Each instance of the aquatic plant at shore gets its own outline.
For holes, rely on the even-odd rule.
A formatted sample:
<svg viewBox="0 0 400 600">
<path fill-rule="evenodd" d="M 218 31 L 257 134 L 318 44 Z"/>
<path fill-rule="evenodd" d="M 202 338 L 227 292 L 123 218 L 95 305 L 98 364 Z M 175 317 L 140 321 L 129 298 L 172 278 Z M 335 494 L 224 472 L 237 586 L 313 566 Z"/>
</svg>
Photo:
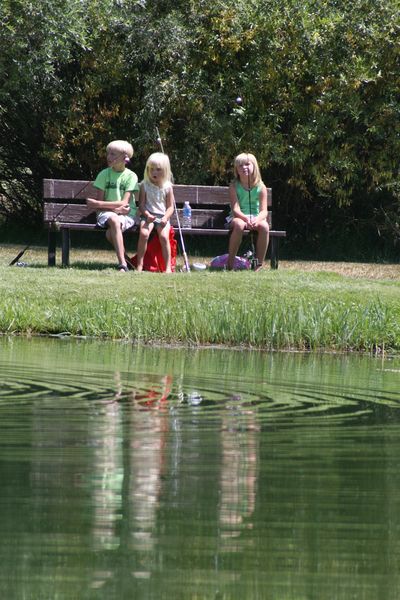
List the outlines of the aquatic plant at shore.
<svg viewBox="0 0 400 600">
<path fill-rule="evenodd" d="M 244 346 L 272 350 L 388 351 L 400 351 L 400 285 L 398 281 L 359 279 L 344 277 L 335 273 L 288 270 L 236 273 L 179 273 L 169 276 L 161 274 L 121 274 L 112 269 L 95 270 L 79 269 L 49 269 L 39 268 L 1 268 L 0 332 L 4 334 L 53 335 L 66 335 L 128 340 L 135 343 Z"/>
</svg>

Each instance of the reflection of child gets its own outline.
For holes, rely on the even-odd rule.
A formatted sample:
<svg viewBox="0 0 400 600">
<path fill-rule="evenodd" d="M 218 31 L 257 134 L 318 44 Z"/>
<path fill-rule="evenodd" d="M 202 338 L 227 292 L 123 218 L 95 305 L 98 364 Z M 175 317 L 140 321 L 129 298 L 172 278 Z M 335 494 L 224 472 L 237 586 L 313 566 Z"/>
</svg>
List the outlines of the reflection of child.
<svg viewBox="0 0 400 600">
<path fill-rule="evenodd" d="M 133 195 L 139 190 L 137 175 L 125 166 L 133 154 L 133 148 L 129 142 L 121 140 L 114 140 L 106 147 L 108 168 L 102 170 L 95 179 L 93 186 L 99 190 L 98 199 L 88 198 L 86 202 L 88 207 L 97 210 L 97 225 L 107 228 L 106 235 L 107 239 L 114 247 L 118 260 L 118 270 L 122 272 L 128 271 L 125 255 L 123 232 L 135 224 L 136 209 Z"/>
<path fill-rule="evenodd" d="M 143 271 L 143 259 L 146 251 L 148 238 L 155 225 L 159 238 L 163 257 L 166 267 L 166 272 L 171 274 L 171 250 L 169 238 L 170 227 L 169 220 L 173 213 L 174 207 L 174 199 L 172 183 L 172 176 L 169 158 L 165 154 L 157 152 L 150 155 L 147 161 L 144 174 L 144 180 L 140 186 L 139 203 L 139 208 L 141 215 L 140 231 L 137 249 L 137 272 Z"/>
<path fill-rule="evenodd" d="M 148 390 L 143 393 L 139 392 L 135 394 L 135 400 L 139 405 L 140 407 L 162 409 L 164 404 L 168 399 L 171 392 L 173 379 L 171 375 L 166 375 L 161 378 L 160 383 L 162 385 L 153 386 Z"/>
<path fill-rule="evenodd" d="M 267 200 L 267 189 L 262 181 L 257 160 L 253 154 L 243 153 L 237 156 L 234 161 L 234 180 L 230 186 L 230 197 L 232 216 L 230 226 L 232 231 L 229 243 L 229 249 L 228 268 L 233 269 L 235 257 L 240 245 L 245 228 L 257 232 L 256 257 L 258 261 L 257 271 L 261 269 L 267 250 L 269 239 L 269 228 L 267 220 L 268 209 Z"/>
</svg>

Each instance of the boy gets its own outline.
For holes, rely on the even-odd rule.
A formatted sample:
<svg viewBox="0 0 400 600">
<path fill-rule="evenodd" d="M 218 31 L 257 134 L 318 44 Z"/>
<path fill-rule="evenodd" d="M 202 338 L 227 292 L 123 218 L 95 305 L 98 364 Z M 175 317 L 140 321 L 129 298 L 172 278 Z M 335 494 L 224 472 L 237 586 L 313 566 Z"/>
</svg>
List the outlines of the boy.
<svg viewBox="0 0 400 600">
<path fill-rule="evenodd" d="M 123 273 L 128 271 L 125 255 L 123 232 L 135 224 L 137 193 L 139 189 L 137 175 L 125 166 L 133 155 L 133 148 L 129 142 L 122 140 L 115 140 L 108 144 L 106 150 L 108 167 L 98 174 L 93 185 L 99 192 L 96 199 L 88 197 L 86 201 L 88 207 L 97 211 L 97 224 L 101 227 L 107 228 L 106 237 L 113 246 L 116 252 L 118 260 L 118 270 Z"/>
</svg>

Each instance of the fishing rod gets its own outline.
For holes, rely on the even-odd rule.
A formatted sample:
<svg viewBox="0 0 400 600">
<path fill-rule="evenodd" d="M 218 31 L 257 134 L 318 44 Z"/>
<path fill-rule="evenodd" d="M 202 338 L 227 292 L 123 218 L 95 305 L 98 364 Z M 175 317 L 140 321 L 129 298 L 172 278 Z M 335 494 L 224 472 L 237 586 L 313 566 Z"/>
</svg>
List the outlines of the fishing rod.
<svg viewBox="0 0 400 600">
<path fill-rule="evenodd" d="M 179 216 L 177 206 L 174 197 L 174 206 L 179 235 L 185 267 L 185 271 L 189 272 L 191 271 L 185 247 Z M 160 135 L 158 127 L 156 127 L 157 141 L 163 154 L 165 154 L 162 142 L 162 139 Z"/>
<path fill-rule="evenodd" d="M 11 261 L 8 266 L 12 266 L 17 263 L 20 259 L 31 246 L 33 242 L 31 242 L 23 248 Z M 55 216 L 52 218 L 51 222 L 57 230 L 57 221 L 66 208 L 70 205 L 70 201 L 69 203 L 65 203 Z M 72 201 L 76 199 L 85 189 L 88 185 L 92 183 L 91 181 L 86 181 L 83 187 L 80 188 L 76 194 L 72 197 Z"/>
<path fill-rule="evenodd" d="M 70 207 L 70 202 L 69 202 L 64 204 L 64 205 L 59 211 L 53 218 L 51 222 L 56 226 L 57 226 L 57 220 L 58 220 L 60 216 L 69 205 Z M 74 201 L 88 186 L 88 185 L 92 184 L 92 181 L 86 181 L 85 183 L 71 199 L 71 201 Z"/>
<path fill-rule="evenodd" d="M 25 248 L 18 253 L 9 264 L 8 266 L 12 266 L 18 262 L 19 260 L 25 253 L 29 248 L 31 244 L 28 244 Z"/>
<path fill-rule="evenodd" d="M 257 257 L 256 258 L 254 239 L 254 229 L 251 227 L 250 232 L 251 249 L 247 256 L 251 253 L 251 269 L 256 270 L 259 265 Z M 235 103 L 237 108 L 235 110 L 236 114 L 243 116 L 245 110 L 243 106 L 243 100 L 240 95 L 236 97 Z M 251 186 L 250 173 L 248 170 L 248 188 L 249 204 L 250 218 L 253 216 L 252 213 Z M 254 164 L 253 167 L 254 170 Z"/>
<path fill-rule="evenodd" d="M 255 253 L 254 235 L 254 231 L 253 226 L 250 231 L 251 247 L 252 256 L 251 259 L 251 268 L 252 270 L 256 270 L 258 266 L 258 260 Z M 252 218 L 252 209 L 251 192 L 250 173 L 248 170 L 248 190 L 249 200 L 250 218 Z"/>
</svg>

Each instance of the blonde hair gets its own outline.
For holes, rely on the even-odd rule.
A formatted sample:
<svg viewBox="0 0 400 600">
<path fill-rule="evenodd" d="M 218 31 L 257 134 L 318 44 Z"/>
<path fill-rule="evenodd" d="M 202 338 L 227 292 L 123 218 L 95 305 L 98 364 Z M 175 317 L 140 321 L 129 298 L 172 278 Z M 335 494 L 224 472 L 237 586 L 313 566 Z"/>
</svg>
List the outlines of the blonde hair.
<svg viewBox="0 0 400 600">
<path fill-rule="evenodd" d="M 114 140 L 109 143 L 106 148 L 106 151 L 111 150 L 115 150 L 119 152 L 124 153 L 128 158 L 132 158 L 133 154 L 133 149 L 132 145 L 128 142 L 124 140 Z"/>
<path fill-rule="evenodd" d="M 155 152 L 148 157 L 145 168 L 144 175 L 144 182 L 150 182 L 149 172 L 151 167 L 154 166 L 161 168 L 163 172 L 163 177 L 162 184 L 168 183 L 172 183 L 173 178 L 172 175 L 169 157 L 165 154 L 160 152 Z"/>
<path fill-rule="evenodd" d="M 235 157 L 234 162 L 234 176 L 236 180 L 239 180 L 238 167 L 246 163 L 250 162 L 253 166 L 253 172 L 251 176 L 251 180 L 250 183 L 251 187 L 254 187 L 262 182 L 259 166 L 256 158 L 253 154 L 249 153 L 242 153 Z"/>
</svg>

